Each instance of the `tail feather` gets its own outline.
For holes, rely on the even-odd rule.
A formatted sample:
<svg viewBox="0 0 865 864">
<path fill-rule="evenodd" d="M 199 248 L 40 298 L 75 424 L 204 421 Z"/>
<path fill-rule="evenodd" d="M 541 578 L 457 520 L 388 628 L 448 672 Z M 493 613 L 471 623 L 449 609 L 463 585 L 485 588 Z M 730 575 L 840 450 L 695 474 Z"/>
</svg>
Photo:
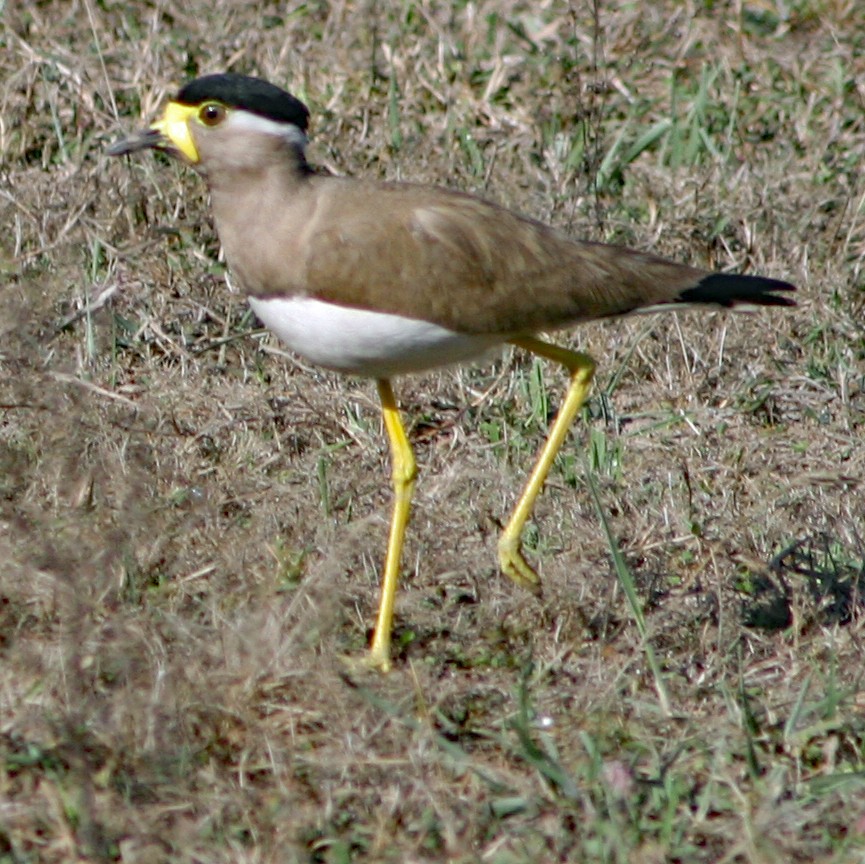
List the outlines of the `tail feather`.
<svg viewBox="0 0 865 864">
<path fill-rule="evenodd" d="M 796 306 L 795 300 L 784 294 L 797 290 L 792 284 L 779 280 L 756 276 L 716 273 L 712 273 L 703 278 L 697 285 L 682 292 L 674 303 L 711 304 L 729 308 L 739 304 L 765 306 Z"/>
</svg>

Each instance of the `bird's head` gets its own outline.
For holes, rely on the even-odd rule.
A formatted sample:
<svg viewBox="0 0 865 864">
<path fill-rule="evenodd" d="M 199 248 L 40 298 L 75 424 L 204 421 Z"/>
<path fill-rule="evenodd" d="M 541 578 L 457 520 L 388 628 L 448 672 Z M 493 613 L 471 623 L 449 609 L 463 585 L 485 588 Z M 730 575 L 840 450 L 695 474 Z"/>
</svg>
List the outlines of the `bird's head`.
<svg viewBox="0 0 865 864">
<path fill-rule="evenodd" d="M 164 151 L 185 161 L 203 173 L 211 173 L 215 170 L 259 168 L 270 151 L 284 157 L 286 148 L 295 153 L 303 164 L 309 113 L 304 103 L 275 85 L 261 79 L 230 73 L 203 76 L 189 82 L 167 104 L 161 116 L 148 127 L 112 145 L 108 150 L 109 155 L 123 155 L 150 148 Z"/>
</svg>

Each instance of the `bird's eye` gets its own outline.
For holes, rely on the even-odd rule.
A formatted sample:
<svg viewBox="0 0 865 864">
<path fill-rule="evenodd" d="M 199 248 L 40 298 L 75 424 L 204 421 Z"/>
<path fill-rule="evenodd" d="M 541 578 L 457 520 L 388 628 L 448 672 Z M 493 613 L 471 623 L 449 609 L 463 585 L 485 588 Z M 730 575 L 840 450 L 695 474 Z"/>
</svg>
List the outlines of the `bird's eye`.
<svg viewBox="0 0 865 864">
<path fill-rule="evenodd" d="M 203 105 L 199 112 L 199 118 L 203 124 L 213 127 L 219 124 L 226 118 L 226 110 L 222 105 L 214 103 L 210 103 Z"/>
</svg>

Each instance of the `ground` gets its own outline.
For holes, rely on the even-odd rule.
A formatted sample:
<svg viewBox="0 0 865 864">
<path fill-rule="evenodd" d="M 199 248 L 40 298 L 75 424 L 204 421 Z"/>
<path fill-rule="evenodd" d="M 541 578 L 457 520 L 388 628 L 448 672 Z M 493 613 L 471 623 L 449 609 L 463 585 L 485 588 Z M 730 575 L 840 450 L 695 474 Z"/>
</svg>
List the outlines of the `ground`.
<svg viewBox="0 0 865 864">
<path fill-rule="evenodd" d="M 862 658 L 865 569 L 865 180 L 865 6 L 845 0 L 632 3 L 499 0 L 270 3 L 51 1 L 0 5 L 0 215 L 0 855 L 0 862 L 647 862 L 860 862 L 865 860 L 865 699 Z M 496 354 L 489 363 L 395 382 L 421 472 L 398 601 L 395 668 L 386 676 L 358 669 L 373 623 L 390 506 L 388 455 L 373 384 L 308 368 L 266 335 L 228 284 L 202 183 L 191 171 L 152 154 L 111 160 L 105 147 L 147 121 L 188 77 L 226 69 L 262 75 L 292 90 L 312 108 L 310 159 L 335 173 L 435 183 L 480 194 L 581 237 L 636 246 L 711 269 L 759 273 L 796 282 L 798 307 L 739 314 L 688 311 L 586 325 L 557 337 L 600 362 L 593 395 L 560 456 L 526 533 L 527 553 L 543 575 L 544 595 L 535 599 L 496 572 L 495 541 L 564 390 L 562 372 L 515 351 Z"/>
</svg>

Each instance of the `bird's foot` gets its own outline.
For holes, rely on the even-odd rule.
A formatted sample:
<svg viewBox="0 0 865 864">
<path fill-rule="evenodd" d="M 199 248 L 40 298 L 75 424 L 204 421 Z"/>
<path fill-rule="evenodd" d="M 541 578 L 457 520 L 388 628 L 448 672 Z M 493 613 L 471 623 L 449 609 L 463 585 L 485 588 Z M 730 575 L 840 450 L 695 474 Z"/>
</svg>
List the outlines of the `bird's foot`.
<svg viewBox="0 0 865 864">
<path fill-rule="evenodd" d="M 503 533 L 498 546 L 499 562 L 503 573 L 521 587 L 539 597 L 542 593 L 542 586 L 538 575 L 525 559 L 520 548 L 519 539 Z"/>
<path fill-rule="evenodd" d="M 382 674 L 390 672 L 392 668 L 392 663 L 388 651 L 377 650 L 373 648 L 361 656 L 340 654 L 339 659 L 348 674 L 363 674 L 371 671 Z"/>
</svg>

